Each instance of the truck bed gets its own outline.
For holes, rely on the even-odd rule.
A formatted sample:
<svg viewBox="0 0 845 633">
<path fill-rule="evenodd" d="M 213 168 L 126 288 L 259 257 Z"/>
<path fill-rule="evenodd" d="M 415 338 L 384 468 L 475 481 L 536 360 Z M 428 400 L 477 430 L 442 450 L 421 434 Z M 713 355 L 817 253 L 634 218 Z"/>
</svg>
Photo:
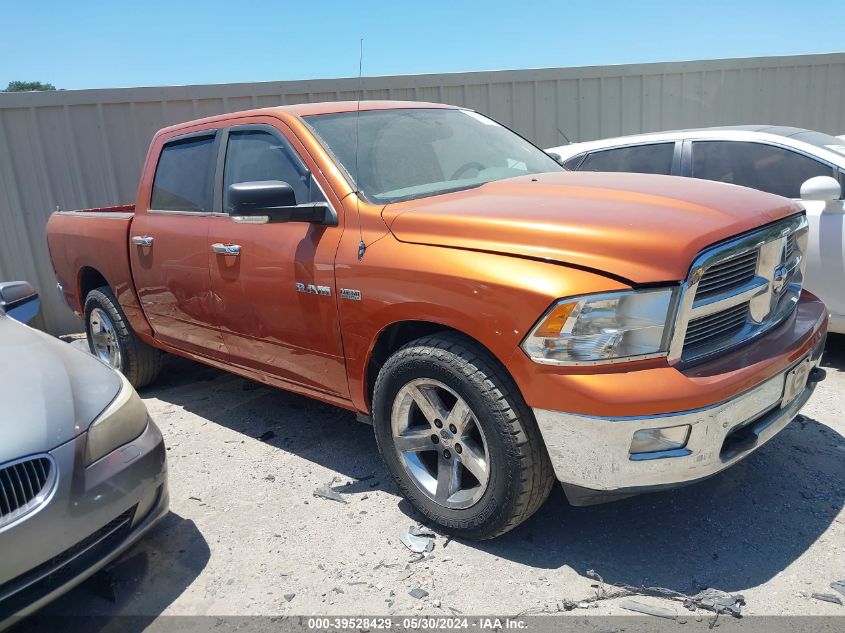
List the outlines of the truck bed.
<svg viewBox="0 0 845 633">
<path fill-rule="evenodd" d="M 55 273 L 65 300 L 77 316 L 82 317 L 84 310 L 82 299 L 88 291 L 101 285 L 109 285 L 113 290 L 129 320 L 139 333 L 147 333 L 149 328 L 134 289 L 129 258 L 129 233 L 135 208 L 134 204 L 122 205 L 53 213 L 47 223 L 47 241 Z"/>
</svg>

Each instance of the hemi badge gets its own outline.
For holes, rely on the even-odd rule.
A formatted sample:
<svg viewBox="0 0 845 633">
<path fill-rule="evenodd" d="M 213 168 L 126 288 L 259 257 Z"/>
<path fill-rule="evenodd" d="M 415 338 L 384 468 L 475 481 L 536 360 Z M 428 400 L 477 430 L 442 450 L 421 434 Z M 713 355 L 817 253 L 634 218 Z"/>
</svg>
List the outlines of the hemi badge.
<svg viewBox="0 0 845 633">
<path fill-rule="evenodd" d="M 342 288 L 340 291 L 341 298 L 357 301 L 361 301 L 361 294 L 360 290 Z"/>
</svg>

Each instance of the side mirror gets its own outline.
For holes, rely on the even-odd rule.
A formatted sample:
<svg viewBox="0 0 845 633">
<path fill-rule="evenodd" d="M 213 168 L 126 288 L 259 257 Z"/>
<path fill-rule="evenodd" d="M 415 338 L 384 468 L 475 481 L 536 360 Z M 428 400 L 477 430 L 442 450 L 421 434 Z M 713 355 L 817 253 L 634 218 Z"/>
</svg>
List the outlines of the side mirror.
<svg viewBox="0 0 845 633">
<path fill-rule="evenodd" d="M 282 181 L 255 181 L 231 184 L 228 188 L 228 199 L 230 207 L 230 214 L 235 222 L 248 223 L 289 222 L 304 222 L 333 225 L 337 223 L 337 219 L 328 202 L 320 202 L 297 204 L 295 193 L 290 184 Z"/>
<path fill-rule="evenodd" d="M 555 152 L 549 151 L 544 152 L 559 164 L 563 165 L 563 160 L 561 156 Z"/>
<path fill-rule="evenodd" d="M 29 323 L 37 314 L 40 307 L 39 297 L 32 285 L 24 281 L 0 283 L 0 309 L 9 316 L 23 323 Z"/>
<path fill-rule="evenodd" d="M 801 185 L 800 192 L 800 196 L 802 200 L 811 201 L 831 201 L 840 199 L 842 194 L 840 183 L 831 176 L 817 176 L 807 180 Z"/>
</svg>

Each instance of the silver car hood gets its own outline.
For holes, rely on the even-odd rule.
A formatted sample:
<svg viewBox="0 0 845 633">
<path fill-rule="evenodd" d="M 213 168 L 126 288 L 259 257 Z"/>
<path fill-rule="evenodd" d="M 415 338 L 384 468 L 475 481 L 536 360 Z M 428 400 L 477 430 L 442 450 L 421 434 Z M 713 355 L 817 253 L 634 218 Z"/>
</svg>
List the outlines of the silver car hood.
<svg viewBox="0 0 845 633">
<path fill-rule="evenodd" d="M 121 381 L 116 372 L 97 359 L 53 337 L 22 324 L 0 312 L 0 464 L 13 459 L 52 449 L 85 431 L 98 414 L 114 399 L 121 387 Z"/>
</svg>

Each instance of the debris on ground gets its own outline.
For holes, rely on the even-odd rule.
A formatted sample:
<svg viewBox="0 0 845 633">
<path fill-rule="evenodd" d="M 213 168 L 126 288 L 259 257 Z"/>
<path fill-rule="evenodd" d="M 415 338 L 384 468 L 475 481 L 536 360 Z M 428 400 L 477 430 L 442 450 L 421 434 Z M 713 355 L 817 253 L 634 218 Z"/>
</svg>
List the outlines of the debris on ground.
<svg viewBox="0 0 845 633">
<path fill-rule="evenodd" d="M 426 597 L 430 594 L 425 590 L 419 587 L 409 591 L 409 595 L 416 599 L 421 599 Z"/>
<path fill-rule="evenodd" d="M 836 591 L 844 596 L 845 596 L 845 579 L 835 581 L 830 584 L 830 588 L 834 589 Z"/>
<path fill-rule="evenodd" d="M 276 435 L 274 431 L 270 430 L 265 432 L 257 438 L 259 441 L 266 442 L 276 437 Z"/>
<path fill-rule="evenodd" d="M 331 483 L 330 485 L 321 486 L 315 489 L 312 494 L 316 497 L 319 497 L 343 503 L 347 503 L 347 502 L 338 491 L 331 487 Z"/>
<path fill-rule="evenodd" d="M 732 594 L 716 589 L 709 588 L 684 601 L 688 609 L 693 610 L 697 607 L 713 612 L 729 614 L 735 617 L 741 617 L 741 608 L 745 603 L 744 597 L 740 594 Z"/>
<path fill-rule="evenodd" d="M 284 594 L 284 597 L 287 602 L 291 602 L 295 596 L 297 594 L 293 593 L 286 593 L 288 594 Z"/>
<path fill-rule="evenodd" d="M 400 541 L 411 551 L 418 554 L 430 553 L 434 547 L 434 534 L 419 526 L 412 526 L 400 536 Z"/>
<path fill-rule="evenodd" d="M 741 617 L 741 607 L 745 605 L 745 598 L 740 594 L 733 594 L 710 588 L 693 595 L 689 595 L 670 589 L 660 587 L 605 583 L 601 576 L 593 570 L 587 570 L 586 575 L 597 580 L 598 584 L 592 585 L 596 590 L 596 594 L 588 598 L 577 600 L 564 599 L 557 604 L 557 611 L 570 611 L 577 608 L 594 608 L 599 601 L 638 595 L 668 599 L 681 602 L 685 608 L 691 611 L 702 609 L 715 613 L 716 615 L 727 614 L 737 618 Z M 529 609 L 519 615 L 525 615 L 535 610 Z M 632 601 L 625 602 L 635 605 L 639 604 Z"/>
<path fill-rule="evenodd" d="M 672 610 L 659 607 L 655 607 L 630 600 L 624 600 L 619 603 L 619 606 L 623 609 L 657 617 L 660 617 L 674 620 L 677 619 L 677 614 Z"/>
<path fill-rule="evenodd" d="M 840 606 L 844 605 L 842 599 L 834 594 L 814 592 L 810 594 L 810 597 L 815 599 L 840 605 Z"/>
<path fill-rule="evenodd" d="M 373 567 L 373 570 L 377 570 L 383 568 L 393 568 L 398 566 L 400 564 L 396 563 L 387 563 L 386 564 L 384 560 L 381 560 L 377 565 Z"/>
</svg>

